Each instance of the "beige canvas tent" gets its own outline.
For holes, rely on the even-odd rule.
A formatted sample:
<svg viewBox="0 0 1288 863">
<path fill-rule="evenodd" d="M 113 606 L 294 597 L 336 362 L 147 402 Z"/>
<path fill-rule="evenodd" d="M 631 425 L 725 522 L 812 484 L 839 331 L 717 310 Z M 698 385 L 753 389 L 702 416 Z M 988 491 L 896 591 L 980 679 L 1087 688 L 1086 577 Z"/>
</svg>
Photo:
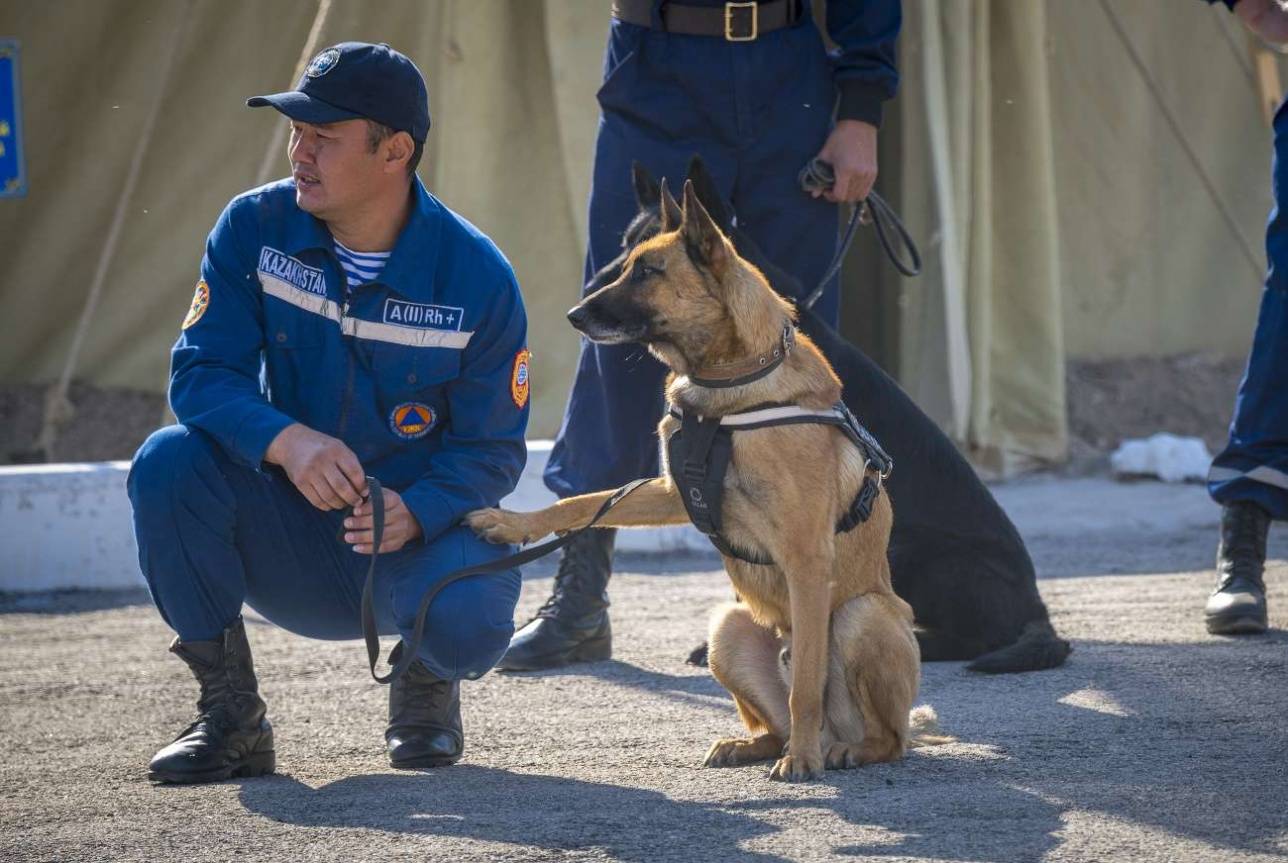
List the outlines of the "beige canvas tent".
<svg viewBox="0 0 1288 863">
<path fill-rule="evenodd" d="M 902 211 L 928 262 L 922 279 L 899 280 L 877 262 L 870 237 L 861 236 L 846 272 L 844 328 L 898 376 L 923 406 L 982 461 L 1002 470 L 1065 453 L 1063 366 L 1071 358 L 1247 351 L 1264 267 L 1261 234 L 1269 205 L 1270 142 L 1245 36 L 1232 15 L 1194 0 L 905 0 L 901 96 L 882 135 L 882 188 Z M 610 4 L 603 0 L 92 0 L 0 0 L 0 35 L 21 42 L 29 190 L 24 198 L 0 200 L 0 383 L 55 382 L 63 371 L 95 384 L 162 390 L 168 349 L 189 302 L 205 235 L 230 196 L 286 171 L 280 119 L 242 106 L 245 96 L 289 86 L 306 46 L 355 39 L 390 42 L 414 58 L 428 77 L 434 124 L 421 174 L 436 194 L 491 235 L 514 263 L 530 309 L 535 401 L 532 436 L 554 434 L 578 347 L 562 316 L 579 291 L 598 78 Z M 77 342 L 77 329 L 94 285 L 101 284 Z"/>
</svg>

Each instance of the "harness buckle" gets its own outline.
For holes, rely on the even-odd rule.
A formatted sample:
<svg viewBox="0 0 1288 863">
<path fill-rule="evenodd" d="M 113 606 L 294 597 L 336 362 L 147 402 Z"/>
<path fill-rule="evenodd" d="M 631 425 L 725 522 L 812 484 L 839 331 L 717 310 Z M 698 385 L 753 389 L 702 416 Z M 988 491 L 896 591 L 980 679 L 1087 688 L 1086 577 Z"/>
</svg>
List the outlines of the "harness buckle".
<svg viewBox="0 0 1288 863">
<path fill-rule="evenodd" d="M 880 485 L 869 477 L 865 477 L 863 484 L 856 499 L 853 510 L 858 517 L 859 522 L 866 522 L 871 515 L 872 508 L 880 489 Z"/>
<path fill-rule="evenodd" d="M 726 2 L 724 6 L 724 39 L 731 42 L 744 42 L 755 41 L 758 37 L 758 6 L 756 0 L 749 0 L 749 2 Z M 742 12 L 750 10 L 749 29 L 742 33 L 735 33 L 735 21 L 738 12 Z"/>
</svg>

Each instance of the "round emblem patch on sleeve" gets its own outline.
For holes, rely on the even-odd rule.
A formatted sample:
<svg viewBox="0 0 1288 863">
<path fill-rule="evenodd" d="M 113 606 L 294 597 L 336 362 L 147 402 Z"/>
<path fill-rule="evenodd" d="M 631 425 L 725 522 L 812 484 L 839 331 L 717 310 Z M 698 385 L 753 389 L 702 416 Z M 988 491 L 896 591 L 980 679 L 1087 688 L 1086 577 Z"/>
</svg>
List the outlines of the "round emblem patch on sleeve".
<svg viewBox="0 0 1288 863">
<path fill-rule="evenodd" d="M 190 308 L 182 324 L 182 329 L 187 329 L 199 321 L 209 307 L 210 297 L 208 285 L 204 280 L 200 280 L 196 286 Z"/>
<path fill-rule="evenodd" d="M 527 405 L 530 389 L 530 366 L 531 352 L 525 348 L 516 353 L 512 370 L 511 391 L 512 398 L 517 408 L 521 409 Z"/>
<path fill-rule="evenodd" d="M 430 432 L 435 424 L 436 418 L 435 412 L 429 405 L 418 402 L 408 402 L 399 405 L 392 410 L 389 421 L 391 429 L 396 436 L 406 440 L 421 438 Z"/>
</svg>

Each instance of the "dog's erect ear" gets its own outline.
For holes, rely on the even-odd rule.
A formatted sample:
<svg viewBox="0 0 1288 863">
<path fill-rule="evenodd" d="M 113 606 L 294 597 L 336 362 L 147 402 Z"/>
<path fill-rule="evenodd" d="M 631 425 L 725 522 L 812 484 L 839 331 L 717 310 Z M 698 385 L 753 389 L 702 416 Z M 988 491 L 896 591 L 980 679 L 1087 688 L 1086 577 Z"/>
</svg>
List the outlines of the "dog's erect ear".
<svg viewBox="0 0 1288 863">
<path fill-rule="evenodd" d="M 638 209 L 642 211 L 650 209 L 657 205 L 659 201 L 659 186 L 648 171 L 636 160 L 632 165 L 632 179 L 635 197 Z"/>
<path fill-rule="evenodd" d="M 698 198 L 716 223 L 723 230 L 728 231 L 732 222 L 732 215 L 704 161 L 700 155 L 694 154 L 688 163 L 687 178 L 693 183 Z"/>
<path fill-rule="evenodd" d="M 661 232 L 667 232 L 674 231 L 680 227 L 683 220 L 683 214 L 679 205 L 669 191 L 667 181 L 664 177 L 661 182 L 659 195 L 660 203 L 660 214 Z"/>
<path fill-rule="evenodd" d="M 722 270 L 728 255 L 728 250 L 722 233 L 698 198 L 692 181 L 686 180 L 684 188 L 684 205 L 681 229 L 688 253 L 693 260 L 717 271 Z"/>
</svg>

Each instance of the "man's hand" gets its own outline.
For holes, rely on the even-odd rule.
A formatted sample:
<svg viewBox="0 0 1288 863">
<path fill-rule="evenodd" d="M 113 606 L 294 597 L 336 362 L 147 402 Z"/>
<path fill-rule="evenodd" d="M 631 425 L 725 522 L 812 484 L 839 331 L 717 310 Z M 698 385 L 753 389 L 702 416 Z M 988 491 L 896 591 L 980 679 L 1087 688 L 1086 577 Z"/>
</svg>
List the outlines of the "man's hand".
<svg viewBox="0 0 1288 863">
<path fill-rule="evenodd" d="M 1235 14 L 1251 31 L 1264 41 L 1276 45 L 1288 44 L 1288 11 L 1280 0 L 1239 0 L 1234 7 Z"/>
<path fill-rule="evenodd" d="M 313 430 L 296 422 L 284 429 L 271 443 L 265 455 L 266 461 L 283 467 L 292 483 L 317 508 L 323 510 L 336 510 L 360 504 L 365 496 L 366 486 L 365 472 L 352 450 L 340 440 Z"/>
<path fill-rule="evenodd" d="M 397 551 L 406 544 L 423 536 L 420 524 L 408 509 L 399 494 L 385 487 L 383 493 L 385 508 L 384 533 L 378 553 Z M 355 507 L 353 515 L 345 519 L 345 542 L 353 545 L 353 550 L 360 554 L 373 554 L 373 506 L 368 500 Z"/>
<path fill-rule="evenodd" d="M 877 129 L 868 123 L 856 120 L 840 120 L 817 156 L 832 165 L 835 173 L 835 182 L 830 192 L 811 192 L 816 199 L 820 194 L 833 203 L 847 202 L 852 203 L 866 198 L 876 180 L 878 171 L 877 148 Z"/>
</svg>

